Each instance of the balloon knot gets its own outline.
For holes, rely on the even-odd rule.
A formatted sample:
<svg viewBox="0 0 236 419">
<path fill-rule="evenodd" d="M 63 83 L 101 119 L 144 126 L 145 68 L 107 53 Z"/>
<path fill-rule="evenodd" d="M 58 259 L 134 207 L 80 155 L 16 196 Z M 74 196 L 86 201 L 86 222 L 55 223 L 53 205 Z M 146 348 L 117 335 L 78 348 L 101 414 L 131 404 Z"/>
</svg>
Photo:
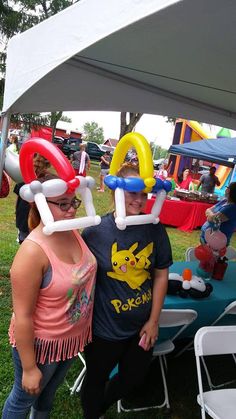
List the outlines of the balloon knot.
<svg viewBox="0 0 236 419">
<path fill-rule="evenodd" d="M 68 181 L 67 184 L 68 188 L 67 189 L 67 193 L 72 193 L 77 189 L 80 184 L 80 183 L 79 179 L 75 177 L 75 178 Z"/>
</svg>

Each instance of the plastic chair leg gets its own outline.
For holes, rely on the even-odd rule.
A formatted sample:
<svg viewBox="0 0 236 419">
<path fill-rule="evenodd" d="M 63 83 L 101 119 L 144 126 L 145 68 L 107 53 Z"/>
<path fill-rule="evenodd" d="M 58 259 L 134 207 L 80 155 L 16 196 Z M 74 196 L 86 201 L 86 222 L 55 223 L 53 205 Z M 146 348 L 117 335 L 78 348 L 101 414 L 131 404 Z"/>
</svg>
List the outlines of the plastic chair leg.
<svg viewBox="0 0 236 419">
<path fill-rule="evenodd" d="M 208 384 L 210 389 L 212 390 L 219 389 L 230 384 L 234 383 L 236 380 L 236 379 L 226 382 L 223 383 L 218 385 L 213 384 L 213 383 L 210 376 L 206 363 L 203 357 L 201 357 L 202 362 L 205 372 Z M 234 354 L 232 354 L 234 361 L 235 362 L 236 362 L 235 359 L 236 359 Z"/>
<path fill-rule="evenodd" d="M 120 399 L 117 403 L 117 412 L 120 413 L 123 411 L 125 412 L 136 411 L 136 412 L 141 411 L 152 409 L 159 408 L 159 409 L 165 407 L 170 408 L 170 407 L 167 384 L 165 374 L 165 367 L 164 365 L 166 362 L 165 356 L 160 356 L 159 354 L 159 359 L 161 372 L 163 384 L 164 394 L 164 399 L 163 403 L 159 405 L 149 406 L 144 407 L 127 409 L 122 405 L 122 401 Z"/>
<path fill-rule="evenodd" d="M 81 388 L 82 384 L 86 371 L 86 368 L 85 365 L 79 375 L 75 381 L 73 385 L 70 389 L 70 393 L 72 396 L 75 392 L 79 392 Z"/>
</svg>

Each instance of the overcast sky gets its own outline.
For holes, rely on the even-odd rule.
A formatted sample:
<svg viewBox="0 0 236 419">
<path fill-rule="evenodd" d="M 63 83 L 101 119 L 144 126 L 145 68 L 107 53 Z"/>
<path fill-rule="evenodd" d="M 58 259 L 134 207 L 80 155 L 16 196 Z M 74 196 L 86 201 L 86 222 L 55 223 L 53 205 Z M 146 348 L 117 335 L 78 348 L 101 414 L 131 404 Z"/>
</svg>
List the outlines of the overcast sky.
<svg viewBox="0 0 236 419">
<path fill-rule="evenodd" d="M 76 129 L 83 133 L 83 126 L 86 122 L 90 122 L 94 121 L 98 123 L 99 127 L 103 127 L 105 140 L 109 138 L 119 138 L 120 126 L 120 112 L 65 112 L 64 114 L 71 118 L 72 122 L 70 125 L 70 129 Z M 167 123 L 165 118 L 163 116 L 144 114 L 136 126 L 136 131 L 144 135 L 149 142 L 154 142 L 158 145 L 166 149 L 168 149 L 172 143 L 174 128 L 173 124 Z M 222 127 L 210 126 L 204 123 L 203 128 L 208 136 L 214 138 Z M 231 136 L 236 138 L 236 131 L 231 130 Z M 61 126 L 61 122 L 59 122 L 57 127 Z"/>
<path fill-rule="evenodd" d="M 120 112 L 65 112 L 64 114 L 71 118 L 72 122 L 72 129 L 76 129 L 82 132 L 84 123 L 94 121 L 98 123 L 99 127 L 103 127 L 105 139 L 112 138 L 118 139 L 120 131 Z M 173 124 L 167 123 L 163 117 L 155 115 L 144 114 L 136 126 L 136 131 L 145 136 L 149 142 L 153 141 L 164 148 L 168 149 L 172 142 L 174 128 Z M 61 122 L 57 124 L 60 126 Z"/>
</svg>

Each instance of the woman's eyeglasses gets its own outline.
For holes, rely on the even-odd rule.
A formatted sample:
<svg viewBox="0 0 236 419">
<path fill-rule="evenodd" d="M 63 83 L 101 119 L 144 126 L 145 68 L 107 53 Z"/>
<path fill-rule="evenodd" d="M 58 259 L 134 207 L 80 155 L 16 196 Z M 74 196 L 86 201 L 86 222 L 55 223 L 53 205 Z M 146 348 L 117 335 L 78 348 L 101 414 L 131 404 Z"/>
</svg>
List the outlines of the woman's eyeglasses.
<svg viewBox="0 0 236 419">
<path fill-rule="evenodd" d="M 74 209 L 78 209 L 80 206 L 82 201 L 76 198 L 75 198 L 70 202 L 58 202 L 47 200 L 47 202 L 55 205 L 59 206 L 60 210 L 65 212 L 69 210 L 72 206 Z"/>
</svg>

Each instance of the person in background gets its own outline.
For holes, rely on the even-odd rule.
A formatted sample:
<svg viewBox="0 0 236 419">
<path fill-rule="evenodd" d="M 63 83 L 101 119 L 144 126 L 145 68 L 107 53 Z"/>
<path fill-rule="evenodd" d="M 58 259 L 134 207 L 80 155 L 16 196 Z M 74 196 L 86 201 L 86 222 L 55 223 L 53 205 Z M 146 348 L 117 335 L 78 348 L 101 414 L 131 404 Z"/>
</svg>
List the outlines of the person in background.
<svg viewBox="0 0 236 419">
<path fill-rule="evenodd" d="M 10 343 L 12 346 L 15 375 L 14 385 L 5 403 L 2 414 L 2 419 L 26 419 L 31 408 L 30 419 L 44 419 L 49 418 L 56 390 L 63 380 L 70 366 L 78 354 L 91 339 L 92 313 L 94 296 L 96 269 L 96 261 L 77 231 L 68 231 L 56 232 L 49 236 L 43 234 L 43 225 L 35 203 L 33 203 L 30 212 L 29 218 L 32 231 L 20 247 L 15 257 L 10 271 L 13 303 L 13 314 L 9 330 Z M 66 193 L 60 196 L 53 196 L 47 199 L 48 204 L 55 221 L 73 219 L 81 202 L 73 193 Z M 51 174 L 39 179 L 41 183 L 57 177 Z"/>
<path fill-rule="evenodd" d="M 178 180 L 176 184 L 176 188 L 178 189 L 182 189 L 194 191 L 194 186 L 192 180 L 191 174 L 190 173 L 190 169 L 188 168 L 183 168 L 183 169 L 180 176 L 178 176 Z"/>
<path fill-rule="evenodd" d="M 220 186 L 220 182 L 218 178 L 215 174 L 216 170 L 216 166 L 212 166 L 209 171 L 209 174 L 203 174 L 200 179 L 200 181 L 197 187 L 197 189 L 199 189 L 201 185 L 201 192 L 213 194 L 214 192 L 215 186 Z"/>
<path fill-rule="evenodd" d="M 101 155 L 101 159 L 100 166 L 101 167 L 100 174 L 100 187 L 98 188 L 98 192 L 104 192 L 105 188 L 104 179 L 107 174 L 108 176 L 111 159 L 111 155 L 110 151 L 106 151 L 102 157 Z"/>
<path fill-rule="evenodd" d="M 9 138 L 10 144 L 7 148 L 9 150 L 10 150 L 15 153 L 18 154 L 19 152 L 18 136 L 14 134 L 10 135 L 10 140 Z"/>
<path fill-rule="evenodd" d="M 139 163 L 138 156 L 136 152 L 136 151 L 133 150 L 131 154 L 130 160 L 129 162 L 134 165 L 138 165 Z"/>
<path fill-rule="evenodd" d="M 203 244 L 206 243 L 205 236 L 205 231 L 209 228 L 214 228 L 217 224 L 221 232 L 225 234 L 227 238 L 227 247 L 230 243 L 232 235 L 236 228 L 236 182 L 231 182 L 225 191 L 225 198 L 220 201 L 210 208 L 206 209 L 206 215 L 207 221 L 203 225 L 201 229 L 201 233 L 200 240 Z"/>
<path fill-rule="evenodd" d="M 86 145 L 82 143 L 79 145 L 80 150 L 75 152 L 72 156 L 72 165 L 75 170 L 76 175 L 85 176 L 90 169 L 90 158 L 88 154 L 85 150 L 86 150 Z"/>
<path fill-rule="evenodd" d="M 160 178 L 162 180 L 166 180 L 168 175 L 167 170 L 165 168 L 165 164 L 163 163 L 161 164 L 160 165 L 158 170 L 154 172 L 154 177 L 156 178 Z"/>
<path fill-rule="evenodd" d="M 20 189 L 24 184 L 23 182 L 15 185 L 13 191 L 17 196 L 15 215 L 16 219 L 16 226 L 18 230 L 18 235 L 17 240 L 20 245 L 29 234 L 28 219 L 30 208 L 30 204 L 26 201 L 21 198 L 19 194 Z M 50 165 L 49 161 L 42 156 L 37 152 L 34 156 L 33 163 L 36 176 L 40 177 L 45 175 Z"/>
<path fill-rule="evenodd" d="M 82 236 L 88 246 L 95 256 L 98 264 L 93 321 L 93 341 L 85 347 L 86 375 L 82 386 L 81 399 L 84 412 L 84 419 L 98 419 L 113 403 L 126 396 L 137 386 L 141 384 L 148 370 L 152 357 L 153 347 L 158 335 L 158 321 L 167 289 L 168 279 L 168 269 L 172 262 L 172 257 L 170 243 L 163 224 L 130 225 L 124 230 L 117 229 L 114 217 L 115 213 L 111 213 L 102 217 L 101 225 L 84 229 Z M 127 216 L 135 216 L 142 213 L 147 197 L 145 192 L 125 192 L 125 207 Z M 135 165 L 124 163 L 116 175 L 124 178 L 139 177 L 139 168 Z M 118 363 L 118 373 L 109 379 L 110 373 Z M 141 336 L 144 340 L 144 350 L 139 344 Z"/>
</svg>

